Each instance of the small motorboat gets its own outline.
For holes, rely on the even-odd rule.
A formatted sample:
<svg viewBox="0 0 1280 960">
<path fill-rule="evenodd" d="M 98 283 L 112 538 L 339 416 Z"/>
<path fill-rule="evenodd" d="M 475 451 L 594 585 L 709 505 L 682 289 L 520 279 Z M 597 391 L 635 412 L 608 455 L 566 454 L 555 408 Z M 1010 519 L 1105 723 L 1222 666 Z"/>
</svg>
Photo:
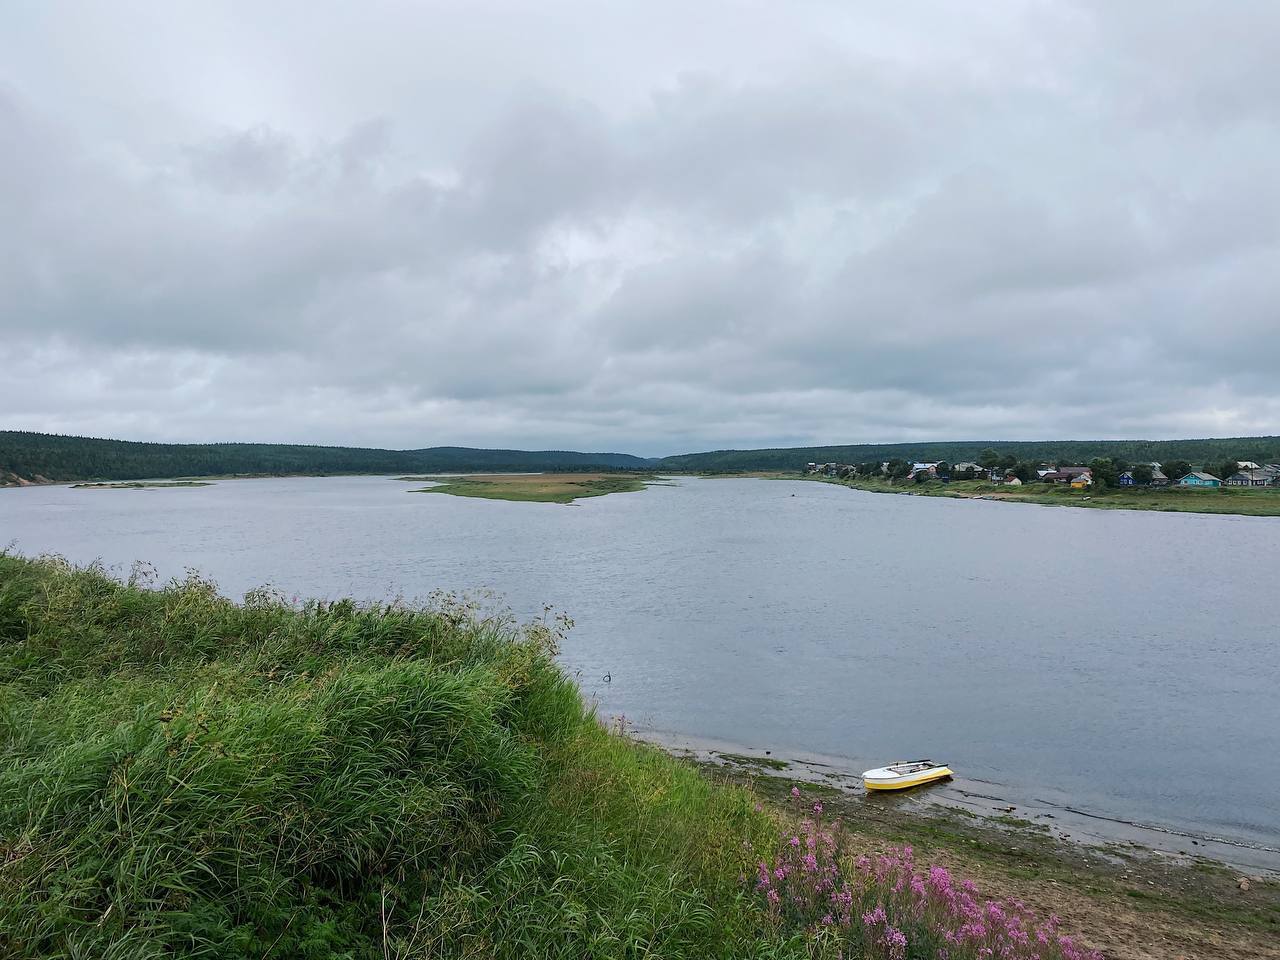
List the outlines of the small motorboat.
<svg viewBox="0 0 1280 960">
<path fill-rule="evenodd" d="M 862 776 L 866 790 L 896 790 L 909 788 L 948 778 L 954 775 L 948 766 L 926 759 L 910 761 L 896 761 L 884 767 L 865 771 Z"/>
</svg>

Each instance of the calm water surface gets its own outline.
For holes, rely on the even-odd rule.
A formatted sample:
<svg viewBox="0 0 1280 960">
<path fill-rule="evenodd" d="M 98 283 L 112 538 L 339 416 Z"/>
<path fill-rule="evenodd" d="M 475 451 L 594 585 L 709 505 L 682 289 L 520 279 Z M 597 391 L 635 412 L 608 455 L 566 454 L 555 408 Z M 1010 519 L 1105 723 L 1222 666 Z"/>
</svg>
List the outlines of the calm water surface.
<svg viewBox="0 0 1280 960">
<path fill-rule="evenodd" d="M 1280 519 L 1102 511 L 868 494 L 816 483 L 752 480 L 694 480 L 562 506 L 409 494 L 408 485 L 379 477 L 222 481 L 210 487 L 137 491 L 47 487 L 0 491 L 0 545 L 13 540 L 23 553 L 58 552 L 77 562 L 150 560 L 165 577 L 196 567 L 234 596 L 263 583 L 303 596 L 424 596 L 435 589 L 492 590 L 523 617 L 551 603 L 577 620 L 562 659 L 607 714 L 624 713 L 644 727 L 771 749 L 843 756 L 855 767 L 911 754 L 945 757 L 961 774 L 1104 815 L 1280 845 L 1280 637 L 1276 620 Z"/>
</svg>

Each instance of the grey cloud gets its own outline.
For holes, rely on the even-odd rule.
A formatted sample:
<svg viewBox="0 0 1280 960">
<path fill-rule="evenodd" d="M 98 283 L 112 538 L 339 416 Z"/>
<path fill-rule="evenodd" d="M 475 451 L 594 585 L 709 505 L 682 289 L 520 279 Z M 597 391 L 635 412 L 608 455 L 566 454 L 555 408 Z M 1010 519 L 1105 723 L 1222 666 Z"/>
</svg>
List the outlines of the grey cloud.
<svg viewBox="0 0 1280 960">
<path fill-rule="evenodd" d="M 519 8 L 371 5 L 357 22 L 338 10 L 276 8 L 251 37 L 232 15 L 212 6 L 186 19 L 162 10 L 134 12 L 173 44 L 157 51 L 102 11 L 79 10 L 95 37 L 59 33 L 78 11 L 16 17 L 0 43 L 0 321 L 4 426 L 168 439 L 233 438 L 411 445 L 438 442 L 670 451 L 703 447 L 971 436 L 1045 437 L 1278 432 L 1280 184 L 1270 170 L 1280 144 L 1280 73 L 1268 51 L 1280 18 L 1272 4 L 1006 2 L 971 17 L 947 5 L 794 4 L 784 16 L 711 2 L 693 23 L 676 4 L 614 10 L 565 2 L 529 19 Z M 54 43 L 82 45 L 62 73 L 37 52 Z"/>
<path fill-rule="evenodd" d="M 295 148 L 291 139 L 264 126 L 253 129 L 229 133 L 186 149 L 194 177 L 220 190 L 231 192 L 272 192 L 286 183 L 294 163 Z"/>
</svg>

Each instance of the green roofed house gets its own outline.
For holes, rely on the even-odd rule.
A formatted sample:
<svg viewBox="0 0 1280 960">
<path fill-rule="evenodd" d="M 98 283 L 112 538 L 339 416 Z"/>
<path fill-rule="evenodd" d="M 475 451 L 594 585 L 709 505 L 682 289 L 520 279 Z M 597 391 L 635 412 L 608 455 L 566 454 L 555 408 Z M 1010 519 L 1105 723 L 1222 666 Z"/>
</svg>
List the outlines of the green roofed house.
<svg viewBox="0 0 1280 960">
<path fill-rule="evenodd" d="M 1178 485 L 1182 486 L 1199 487 L 1209 487 L 1216 488 L 1221 486 L 1221 480 L 1213 475 L 1203 472 L 1193 472 L 1184 476 L 1178 480 Z"/>
</svg>

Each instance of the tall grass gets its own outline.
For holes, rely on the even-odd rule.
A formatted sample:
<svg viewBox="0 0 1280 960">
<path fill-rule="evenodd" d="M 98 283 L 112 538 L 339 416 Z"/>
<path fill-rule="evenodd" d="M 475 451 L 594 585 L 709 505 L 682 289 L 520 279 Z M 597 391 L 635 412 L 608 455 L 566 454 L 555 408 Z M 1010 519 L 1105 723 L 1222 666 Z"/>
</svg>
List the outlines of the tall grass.
<svg viewBox="0 0 1280 960">
<path fill-rule="evenodd" d="M 521 627 L 444 596 L 422 606 L 311 602 L 299 607 L 263 590 L 234 605 L 195 574 L 152 590 L 144 570 L 124 581 L 51 559 L 29 561 L 0 553 L 0 957 L 123 960 L 166 957 L 267 958 L 853 958 L 1086 957 L 1056 936 L 1019 953 L 1023 931 L 1044 932 L 1021 913 L 1000 929 L 969 887 L 926 889 L 908 861 L 883 859 L 874 871 L 851 859 L 821 825 L 763 809 L 745 789 L 708 783 L 693 767 L 605 730 L 552 660 L 562 625 L 546 618 Z"/>
<path fill-rule="evenodd" d="M 195 575 L 155 590 L 54 561 L 0 556 L 0 955 L 8 957 L 587 957 L 796 955 L 799 941 L 778 934 L 738 879 L 745 843 L 764 842 L 772 828 L 743 791 L 709 786 L 694 770 L 605 732 L 550 659 L 558 635 L 553 622 L 517 628 L 445 599 L 419 608 L 312 603 L 298 609 L 264 593 L 234 605 Z"/>
</svg>

